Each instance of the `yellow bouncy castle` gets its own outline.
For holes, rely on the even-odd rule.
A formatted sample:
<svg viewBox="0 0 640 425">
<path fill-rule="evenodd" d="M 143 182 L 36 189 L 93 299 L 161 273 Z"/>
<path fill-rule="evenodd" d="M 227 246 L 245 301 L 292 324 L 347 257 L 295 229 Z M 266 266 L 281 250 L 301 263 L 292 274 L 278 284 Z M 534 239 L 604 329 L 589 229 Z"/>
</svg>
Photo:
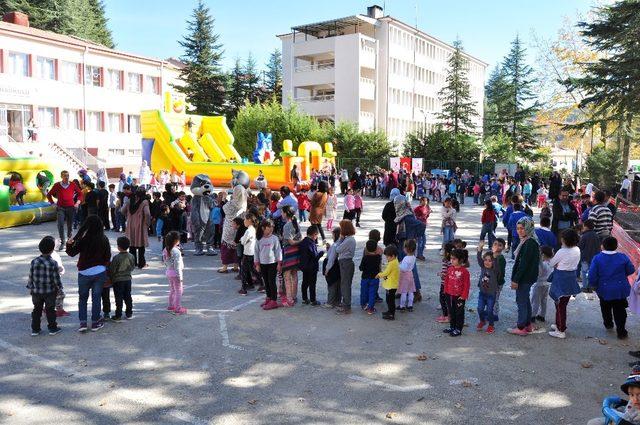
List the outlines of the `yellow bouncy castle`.
<svg viewBox="0 0 640 425">
<path fill-rule="evenodd" d="M 2 185 L 0 189 L 0 228 L 4 228 L 53 220 L 56 215 L 55 207 L 49 204 L 44 195 L 47 185 L 47 180 L 52 185 L 54 181 L 54 174 L 58 172 L 57 168 L 53 169 L 50 163 L 33 158 L 0 158 L 0 173 L 2 173 Z M 14 194 L 10 192 L 9 184 L 12 179 L 20 179 L 27 192 L 23 197 L 24 205 L 17 205 Z"/>
<path fill-rule="evenodd" d="M 164 110 L 149 110 L 141 112 L 142 142 L 142 155 L 154 173 L 164 170 L 180 173 L 184 171 L 188 185 L 194 176 L 201 174 L 208 175 L 215 185 L 229 186 L 232 176 L 231 170 L 242 170 L 249 174 L 252 184 L 261 170 L 270 188 L 277 189 L 284 185 L 293 186 L 290 176 L 292 169 L 296 164 L 302 181 L 309 180 L 312 168 L 317 170 L 335 163 L 336 154 L 331 143 L 325 143 L 324 153 L 319 143 L 310 141 L 301 143 L 296 154 L 291 140 L 284 140 L 280 159 L 270 158 L 268 162 L 258 163 L 250 162 L 242 158 L 233 146 L 234 138 L 226 123 L 225 116 L 214 116 L 208 117 L 185 114 L 183 105 L 172 102 L 167 93 Z"/>
</svg>

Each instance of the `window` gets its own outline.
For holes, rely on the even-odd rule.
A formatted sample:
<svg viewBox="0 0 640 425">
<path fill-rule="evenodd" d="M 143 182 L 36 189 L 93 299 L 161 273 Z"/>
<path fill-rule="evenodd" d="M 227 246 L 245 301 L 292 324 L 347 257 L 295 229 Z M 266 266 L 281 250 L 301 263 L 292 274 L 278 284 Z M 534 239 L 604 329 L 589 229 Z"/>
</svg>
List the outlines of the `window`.
<svg viewBox="0 0 640 425">
<path fill-rule="evenodd" d="M 137 134 L 141 133 L 140 120 L 140 116 L 138 115 L 129 115 L 128 118 L 128 132 Z"/>
<path fill-rule="evenodd" d="M 102 118 L 102 112 L 92 111 L 87 111 L 86 115 L 87 121 L 87 129 L 93 131 L 103 131 Z"/>
<path fill-rule="evenodd" d="M 55 127 L 55 108 L 51 107 L 38 107 L 38 126 L 45 128 L 51 128 Z"/>
<path fill-rule="evenodd" d="M 71 62 L 63 61 L 59 64 L 60 70 L 60 80 L 64 82 L 69 83 L 80 84 L 80 79 L 79 64 Z"/>
<path fill-rule="evenodd" d="M 135 73 L 128 73 L 128 87 L 130 92 L 139 93 L 142 91 L 142 78 L 141 74 Z"/>
<path fill-rule="evenodd" d="M 121 119 L 119 118 L 122 116 L 118 113 L 108 113 L 106 118 L 106 130 L 109 132 L 120 132 L 122 131 L 121 126 Z"/>
<path fill-rule="evenodd" d="M 73 109 L 63 109 L 62 120 L 61 126 L 65 129 L 74 130 L 80 130 L 79 114 L 80 116 L 79 110 Z"/>
<path fill-rule="evenodd" d="M 11 74 L 25 77 L 29 76 L 29 59 L 27 54 L 15 52 L 9 52 L 8 57 L 8 69 Z"/>
<path fill-rule="evenodd" d="M 37 57 L 37 77 L 44 79 L 52 80 L 56 79 L 55 70 L 55 63 L 54 59 L 47 58 L 43 57 Z"/>
<path fill-rule="evenodd" d="M 86 85 L 99 87 L 102 86 L 101 81 L 101 68 L 96 66 L 86 65 L 85 68 L 85 83 Z"/>
<path fill-rule="evenodd" d="M 112 69 L 108 69 L 106 75 L 106 87 L 110 89 L 117 90 L 121 90 L 122 88 L 121 75 L 121 71 Z"/>
<path fill-rule="evenodd" d="M 149 76 L 145 76 L 145 81 L 144 88 L 146 92 L 156 94 L 160 94 L 159 85 L 159 78 L 157 77 Z M 320 63 L 319 66 L 323 66 Z"/>
</svg>

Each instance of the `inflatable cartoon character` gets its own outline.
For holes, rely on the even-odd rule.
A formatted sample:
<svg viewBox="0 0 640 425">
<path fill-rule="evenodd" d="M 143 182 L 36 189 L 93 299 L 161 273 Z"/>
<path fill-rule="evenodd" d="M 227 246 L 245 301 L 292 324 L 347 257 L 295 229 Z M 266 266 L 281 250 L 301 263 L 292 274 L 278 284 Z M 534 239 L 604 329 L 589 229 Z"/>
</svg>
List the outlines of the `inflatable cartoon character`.
<svg viewBox="0 0 640 425">
<path fill-rule="evenodd" d="M 231 169 L 232 175 L 231 186 L 234 187 L 238 185 L 242 186 L 246 189 L 248 189 L 250 184 L 250 176 L 244 171 Z"/>
<path fill-rule="evenodd" d="M 196 251 L 194 255 L 200 256 L 205 254 L 205 247 L 207 255 L 217 255 L 209 242 L 209 235 L 213 234 L 214 226 L 210 219 L 210 214 L 211 210 L 214 206 L 214 199 L 212 195 L 214 187 L 209 177 L 204 174 L 198 174 L 193 179 L 190 187 L 193 197 L 191 204 L 191 222 Z"/>
<path fill-rule="evenodd" d="M 254 150 L 253 157 L 254 163 L 259 164 L 272 164 L 275 158 L 275 153 L 272 149 L 272 134 L 270 133 L 265 134 L 260 131 L 257 135 L 256 149 Z"/>
</svg>

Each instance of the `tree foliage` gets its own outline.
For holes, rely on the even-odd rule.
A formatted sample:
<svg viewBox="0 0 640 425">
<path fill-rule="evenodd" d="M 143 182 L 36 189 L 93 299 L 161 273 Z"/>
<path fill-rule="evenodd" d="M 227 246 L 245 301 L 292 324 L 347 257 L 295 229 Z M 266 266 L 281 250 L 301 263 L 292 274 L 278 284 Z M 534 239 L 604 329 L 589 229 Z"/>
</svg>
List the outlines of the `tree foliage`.
<svg viewBox="0 0 640 425">
<path fill-rule="evenodd" d="M 245 103 L 246 98 L 245 91 L 245 77 L 241 62 L 239 58 L 236 58 L 234 67 L 231 71 L 227 78 L 228 85 L 227 96 L 227 103 L 226 114 L 228 122 L 232 125 L 238 113 Z"/>
<path fill-rule="evenodd" d="M 404 156 L 419 157 L 429 160 L 472 161 L 479 161 L 480 147 L 475 137 L 465 134 L 458 134 L 457 137 L 454 133 L 444 130 L 440 125 L 433 132 L 429 133 L 422 131 L 411 133 L 407 136 L 404 145 Z"/>
<path fill-rule="evenodd" d="M 279 49 L 275 49 L 271 54 L 266 65 L 265 82 L 266 97 L 271 98 L 275 97 L 278 102 L 282 103 L 282 56 Z"/>
<path fill-rule="evenodd" d="M 592 182 L 597 186 L 604 189 L 610 189 L 614 188 L 619 177 L 624 171 L 623 162 L 619 151 L 612 149 L 607 149 L 601 146 L 596 146 L 587 159 L 585 164 L 586 172 Z"/>
<path fill-rule="evenodd" d="M 264 88 L 260 84 L 260 78 L 255 60 L 250 52 L 249 54 L 244 67 L 244 92 L 246 100 L 251 103 L 255 103 L 264 98 Z"/>
<path fill-rule="evenodd" d="M 211 15 L 208 7 L 204 5 L 203 1 L 199 0 L 198 4 L 193 11 L 192 18 L 188 23 L 188 34 L 179 43 L 184 49 L 184 53 L 180 60 L 185 63 L 185 67 L 181 70 L 179 78 L 184 82 L 184 86 L 177 85 L 173 87 L 178 91 L 185 94 L 188 102 L 191 106 L 191 112 L 201 115 L 223 115 L 225 105 L 225 76 L 221 70 L 221 61 L 223 53 L 222 45 L 218 43 L 219 35 L 214 33 L 214 19 Z"/>
<path fill-rule="evenodd" d="M 376 130 L 366 132 L 358 130 L 358 124 L 351 122 L 341 122 L 334 126 L 330 125 L 326 127 L 328 131 L 324 141 L 332 141 L 334 144 L 334 149 L 341 158 L 365 158 L 372 163 L 380 163 L 392 155 L 392 148 L 384 131 Z"/>
</svg>

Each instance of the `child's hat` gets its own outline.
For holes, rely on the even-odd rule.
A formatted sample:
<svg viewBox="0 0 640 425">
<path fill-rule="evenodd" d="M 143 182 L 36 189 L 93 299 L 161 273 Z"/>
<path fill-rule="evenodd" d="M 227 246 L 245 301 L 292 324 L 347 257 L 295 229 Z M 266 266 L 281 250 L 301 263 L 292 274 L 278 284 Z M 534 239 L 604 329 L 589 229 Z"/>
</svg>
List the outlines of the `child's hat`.
<svg viewBox="0 0 640 425">
<path fill-rule="evenodd" d="M 640 387 L 640 364 L 636 364 L 633 368 L 630 375 L 626 378 L 625 382 L 621 385 L 621 389 L 624 393 L 628 395 L 628 387 Z"/>
</svg>

